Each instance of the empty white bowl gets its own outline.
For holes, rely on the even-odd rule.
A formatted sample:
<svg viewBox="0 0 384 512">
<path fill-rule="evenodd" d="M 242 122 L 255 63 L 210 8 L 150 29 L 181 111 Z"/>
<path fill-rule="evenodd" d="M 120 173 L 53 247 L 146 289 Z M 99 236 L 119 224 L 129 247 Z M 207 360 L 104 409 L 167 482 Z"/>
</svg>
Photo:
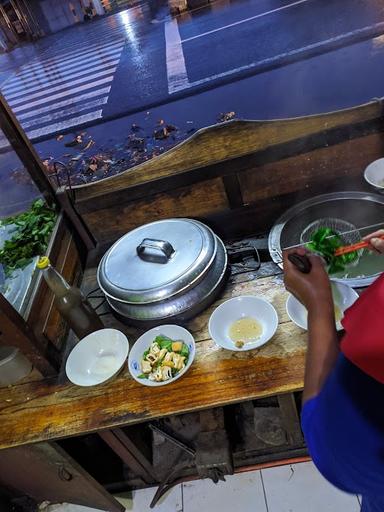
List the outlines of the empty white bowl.
<svg viewBox="0 0 384 512">
<path fill-rule="evenodd" d="M 93 332 L 78 342 L 69 355 L 66 364 L 66 373 L 70 381 L 75 384 L 81 386 L 91 386 L 99 384 L 108 380 L 116 374 L 123 366 L 127 358 L 129 350 L 129 345 L 128 340 L 123 333 L 115 329 L 106 328 Z"/>
<path fill-rule="evenodd" d="M 331 285 L 332 287 L 332 292 L 334 303 L 340 310 L 343 317 L 345 311 L 356 301 L 359 296 L 355 290 L 346 284 L 340 282 L 332 281 Z M 286 308 L 288 316 L 295 324 L 303 329 L 307 330 L 307 310 L 293 295 L 289 295 L 286 304 Z M 337 321 L 336 326 L 337 330 L 342 330 L 342 326 L 341 321 Z"/>
<path fill-rule="evenodd" d="M 143 385 L 154 387 L 162 386 L 172 383 L 186 373 L 192 364 L 195 357 L 195 342 L 191 333 L 183 327 L 176 325 L 170 324 L 168 325 L 164 325 L 153 328 L 146 332 L 136 341 L 131 349 L 128 361 L 128 365 L 129 371 L 134 380 Z M 189 355 L 187 363 L 184 368 L 177 373 L 174 377 L 168 380 L 159 382 L 152 381 L 148 379 L 140 378 L 138 376 L 142 374 L 141 365 L 141 361 L 144 353 L 150 346 L 158 335 L 163 335 L 175 341 L 182 341 L 189 347 Z"/>
<path fill-rule="evenodd" d="M 223 303 L 215 309 L 210 318 L 208 327 L 211 338 L 220 346 L 225 349 L 233 351 L 244 351 L 258 348 L 266 343 L 272 338 L 276 331 L 278 324 L 278 316 L 276 310 L 269 302 L 262 298 L 255 296 L 241 296 L 230 299 Z M 255 341 L 246 342 L 243 347 L 237 347 L 229 334 L 230 327 L 235 321 L 247 317 L 251 317 L 258 321 L 262 327 L 262 335 Z"/>
<path fill-rule="evenodd" d="M 384 158 L 380 158 L 370 163 L 366 168 L 364 172 L 364 177 L 367 182 L 371 185 L 376 188 L 384 191 Z"/>
</svg>

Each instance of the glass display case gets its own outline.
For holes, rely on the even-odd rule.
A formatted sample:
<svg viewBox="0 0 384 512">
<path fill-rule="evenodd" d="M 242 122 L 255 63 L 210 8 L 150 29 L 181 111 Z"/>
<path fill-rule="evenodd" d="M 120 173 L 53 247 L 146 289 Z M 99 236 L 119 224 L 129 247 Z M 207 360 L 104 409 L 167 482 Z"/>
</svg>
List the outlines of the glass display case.
<svg viewBox="0 0 384 512">
<path fill-rule="evenodd" d="M 42 196 L 30 175 L 9 143 L 3 132 L 0 130 L 0 251 L 16 254 L 16 250 L 12 241 L 19 237 L 21 226 L 17 224 L 23 214 L 30 211 L 32 204 Z M 36 261 L 36 257 L 27 262 L 23 263 L 13 270 L 8 268 L 0 262 L 0 292 L 15 309 L 22 314 L 26 306 L 28 295 L 32 287 Z"/>
</svg>

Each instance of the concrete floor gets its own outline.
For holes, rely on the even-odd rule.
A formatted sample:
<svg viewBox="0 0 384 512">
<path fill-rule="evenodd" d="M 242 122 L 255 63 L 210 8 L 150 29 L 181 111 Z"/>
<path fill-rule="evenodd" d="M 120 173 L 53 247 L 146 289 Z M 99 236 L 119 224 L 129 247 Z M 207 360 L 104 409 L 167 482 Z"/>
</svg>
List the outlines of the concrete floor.
<svg viewBox="0 0 384 512">
<path fill-rule="evenodd" d="M 226 482 L 220 482 L 216 485 L 209 480 L 199 480 L 183 484 L 175 487 L 152 509 L 148 508 L 156 489 L 152 488 L 133 492 L 127 495 L 117 496 L 118 500 L 125 506 L 127 512 L 148 512 L 152 510 L 160 512 L 232 512 L 236 510 L 242 512 L 360 512 L 359 498 L 354 495 L 349 495 L 340 491 L 327 482 L 318 472 L 311 462 L 270 468 L 259 471 L 248 472 L 226 477 Z M 94 509 L 67 504 L 44 506 L 40 512 L 98 512 Z"/>
</svg>

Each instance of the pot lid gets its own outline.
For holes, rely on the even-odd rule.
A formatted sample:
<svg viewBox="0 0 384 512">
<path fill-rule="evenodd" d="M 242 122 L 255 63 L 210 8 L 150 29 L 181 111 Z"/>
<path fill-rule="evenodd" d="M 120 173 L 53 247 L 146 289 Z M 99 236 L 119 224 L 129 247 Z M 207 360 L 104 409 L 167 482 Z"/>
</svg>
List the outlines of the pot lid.
<svg viewBox="0 0 384 512">
<path fill-rule="evenodd" d="M 148 303 L 166 299 L 192 286 L 207 271 L 215 257 L 217 244 L 215 235 L 208 227 L 197 221 L 190 219 L 168 219 L 144 225 L 126 234 L 115 243 L 104 256 L 98 268 L 98 284 L 105 294 L 114 299 L 129 303 Z"/>
</svg>

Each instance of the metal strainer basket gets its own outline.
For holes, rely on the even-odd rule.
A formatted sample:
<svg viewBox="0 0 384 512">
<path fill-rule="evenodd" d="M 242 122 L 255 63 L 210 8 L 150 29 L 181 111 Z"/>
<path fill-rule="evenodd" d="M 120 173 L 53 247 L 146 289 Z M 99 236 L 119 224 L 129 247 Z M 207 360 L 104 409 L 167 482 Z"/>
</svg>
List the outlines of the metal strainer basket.
<svg viewBox="0 0 384 512">
<path fill-rule="evenodd" d="M 345 245 L 351 245 L 361 241 L 361 235 L 357 228 L 351 222 L 336 218 L 322 218 L 311 223 L 301 232 L 300 239 L 301 243 L 305 244 L 309 242 L 313 234 L 320 228 L 328 228 L 339 234 L 344 246 Z M 355 261 L 351 263 L 352 266 L 356 266 L 363 251 L 362 249 L 357 252 L 357 257 Z"/>
<path fill-rule="evenodd" d="M 351 223 L 347 221 L 341 219 L 335 218 L 323 218 L 315 221 L 309 224 L 302 232 L 300 238 L 301 243 L 308 243 L 313 235 L 318 229 L 323 228 L 328 228 L 334 231 L 341 236 L 340 237 L 342 240 L 344 245 L 349 245 L 354 244 L 361 241 L 361 236 L 359 232 L 355 226 Z M 347 233 L 342 235 L 341 233 Z"/>
</svg>

